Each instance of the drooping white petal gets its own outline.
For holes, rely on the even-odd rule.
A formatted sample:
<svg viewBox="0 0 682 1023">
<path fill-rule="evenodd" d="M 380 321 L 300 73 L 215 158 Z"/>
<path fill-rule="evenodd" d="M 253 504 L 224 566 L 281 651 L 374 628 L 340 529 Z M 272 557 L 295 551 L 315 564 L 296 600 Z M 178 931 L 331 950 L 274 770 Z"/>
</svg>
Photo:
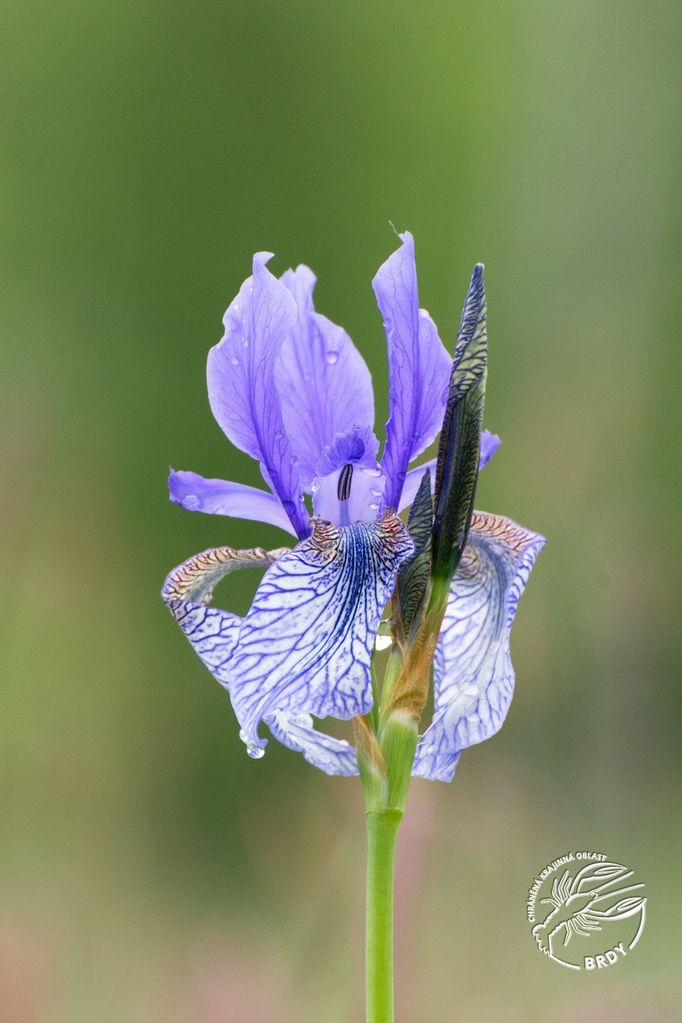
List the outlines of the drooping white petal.
<svg viewBox="0 0 682 1023">
<path fill-rule="evenodd" d="M 281 743 L 302 754 L 309 763 L 330 775 L 349 776 L 359 774 L 355 748 L 347 741 L 335 738 L 317 730 L 314 726 L 311 715 L 304 713 L 294 713 L 283 711 L 276 711 L 265 719 L 268 726 L 273 734 Z"/>
<path fill-rule="evenodd" d="M 510 631 L 518 603 L 537 555 L 545 542 L 544 538 L 503 517 L 475 511 L 464 554 L 452 583 L 449 601 L 434 661 L 434 715 L 432 723 L 419 740 L 413 774 L 436 780 L 451 781 L 461 750 L 489 738 L 503 723 L 513 694 L 514 676 L 510 653 Z"/>
<path fill-rule="evenodd" d="M 321 718 L 332 716 L 343 720 L 368 711 L 372 704 L 370 662 L 374 639 L 384 607 L 390 597 L 399 565 L 413 553 L 413 545 L 406 528 L 395 515 L 386 513 L 379 521 L 340 528 L 317 521 L 312 535 L 279 560 L 266 573 L 241 628 L 229 669 L 230 695 L 246 741 L 251 750 L 264 745 L 257 732 L 259 722 L 278 711 L 305 712 Z"/>
<path fill-rule="evenodd" d="M 234 550 L 228 546 L 207 550 L 191 558 L 170 572 L 164 583 L 162 597 L 203 663 L 223 686 L 228 686 L 228 665 L 237 641 L 241 618 L 231 613 L 210 605 L 214 588 L 219 581 L 237 568 L 269 567 L 285 550 L 269 551 L 259 548 L 251 550 Z"/>
</svg>

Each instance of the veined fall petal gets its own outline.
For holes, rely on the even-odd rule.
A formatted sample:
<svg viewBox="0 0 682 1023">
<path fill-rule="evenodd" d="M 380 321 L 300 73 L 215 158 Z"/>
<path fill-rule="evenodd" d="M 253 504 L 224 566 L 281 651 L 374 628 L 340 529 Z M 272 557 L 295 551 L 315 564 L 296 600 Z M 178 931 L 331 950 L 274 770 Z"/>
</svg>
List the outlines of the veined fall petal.
<svg viewBox="0 0 682 1023">
<path fill-rule="evenodd" d="M 514 675 L 510 653 L 510 631 L 520 598 L 537 555 L 546 542 L 544 538 L 503 517 L 474 512 L 464 553 L 450 587 L 450 596 L 434 661 L 434 719 L 419 740 L 413 772 L 417 776 L 447 781 L 451 780 L 461 750 L 487 739 L 501 727 L 513 695 Z"/>
<path fill-rule="evenodd" d="M 261 548 L 239 551 L 227 546 L 207 550 L 192 557 L 171 571 L 164 582 L 161 596 L 205 666 L 223 686 L 228 687 L 228 665 L 237 642 L 241 619 L 232 613 L 210 605 L 214 589 L 218 582 L 234 570 L 244 568 L 267 568 L 280 556 L 285 553 L 286 549 L 267 551 Z"/>
<path fill-rule="evenodd" d="M 329 775 L 350 776 L 359 774 L 356 749 L 347 741 L 330 736 L 315 728 L 311 714 L 276 711 L 264 718 L 267 726 L 278 741 L 297 752 L 301 753 L 308 762 Z"/>
<path fill-rule="evenodd" d="M 278 711 L 305 712 L 320 718 L 331 716 L 344 720 L 368 712 L 372 706 L 370 664 L 374 640 L 383 609 L 390 596 L 400 564 L 413 553 L 413 544 L 405 527 L 396 516 L 388 512 L 376 522 L 338 528 L 328 523 L 316 522 L 311 536 L 277 561 L 265 575 L 242 625 L 229 668 L 231 698 L 245 741 L 251 749 L 265 745 L 258 735 L 259 722 Z"/>
</svg>

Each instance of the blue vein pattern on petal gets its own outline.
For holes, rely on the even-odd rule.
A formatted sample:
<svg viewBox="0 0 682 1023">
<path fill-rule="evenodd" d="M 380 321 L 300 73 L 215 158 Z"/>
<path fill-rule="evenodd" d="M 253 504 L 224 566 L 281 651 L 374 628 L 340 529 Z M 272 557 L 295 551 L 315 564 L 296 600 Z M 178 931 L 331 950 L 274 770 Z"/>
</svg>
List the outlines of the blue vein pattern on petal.
<svg viewBox="0 0 682 1023">
<path fill-rule="evenodd" d="M 408 231 L 400 235 L 403 244 L 380 268 L 372 282 L 387 335 L 389 370 L 389 416 L 386 429 L 387 440 L 382 459 L 382 468 L 387 478 L 384 500 L 385 507 L 398 508 L 407 466 L 432 442 L 442 425 L 452 360 L 440 341 L 435 325 L 426 312 L 419 307 L 413 237 Z"/>
<path fill-rule="evenodd" d="M 316 278 L 307 266 L 284 272 L 281 280 L 295 300 L 297 308 L 296 322 L 281 347 L 275 367 L 275 381 L 280 397 L 284 424 L 299 462 L 302 482 L 307 488 L 317 472 L 317 462 L 325 447 L 332 444 L 336 435 L 356 427 L 371 434 L 374 423 L 374 400 L 371 377 L 364 360 L 345 331 L 315 310 L 312 297 Z"/>
<path fill-rule="evenodd" d="M 299 537 L 309 535 L 309 522 L 302 497 L 298 464 L 285 431 L 279 397 L 274 380 L 275 365 L 282 343 L 296 322 L 296 305 L 288 289 L 269 272 L 265 264 L 270 257 L 270 253 L 257 253 L 253 261 L 253 276 L 246 280 L 224 316 L 225 333 L 221 341 L 209 351 L 207 369 L 208 398 L 214 417 L 232 443 L 258 460 L 265 480 L 279 498 Z"/>
<path fill-rule="evenodd" d="M 290 520 L 278 498 L 273 494 L 247 485 L 215 479 L 207 479 L 191 471 L 171 470 L 169 477 L 169 494 L 171 501 L 190 511 L 199 511 L 209 514 L 216 514 L 262 522 L 273 525 L 296 535 Z"/>
<path fill-rule="evenodd" d="M 266 573 L 240 629 L 239 638 L 230 666 L 230 695 L 248 747 L 264 746 L 257 732 L 259 721 L 279 710 L 310 713 L 320 718 L 331 716 L 344 720 L 366 712 L 372 707 L 370 665 L 373 642 L 383 608 L 390 597 L 399 565 L 413 553 L 414 546 L 405 525 L 394 515 L 386 513 L 379 521 L 338 528 L 326 522 L 315 522 L 312 535 L 279 560 Z"/>
<path fill-rule="evenodd" d="M 359 774 L 356 749 L 348 742 L 325 734 L 314 728 L 312 716 L 305 713 L 293 713 L 282 711 L 276 711 L 265 718 L 266 723 L 276 739 L 293 750 L 301 753 L 309 763 L 330 775 L 343 776 L 350 776 Z"/>
<path fill-rule="evenodd" d="M 406 475 L 405 482 L 399 505 L 399 512 L 403 510 L 413 503 L 424 473 L 431 469 L 432 487 L 436 469 L 437 459 L 434 458 L 421 465 L 409 470 Z M 484 430 L 481 435 L 481 441 L 479 465 L 479 471 L 486 466 L 501 444 L 501 439 L 490 431 Z"/>
<path fill-rule="evenodd" d="M 241 619 L 226 611 L 209 605 L 216 584 L 229 573 L 239 568 L 268 567 L 286 550 L 267 551 L 259 548 L 251 550 L 234 550 L 228 546 L 207 550 L 189 559 L 171 571 L 164 582 L 161 595 L 200 659 L 221 685 L 228 687 L 228 665 L 237 641 Z"/>
<path fill-rule="evenodd" d="M 544 538 L 503 517 L 475 512 L 464 554 L 452 583 L 449 600 L 434 661 L 434 720 L 419 741 L 412 774 L 434 780 L 451 781 L 460 751 L 489 737 L 503 724 L 513 694 L 514 676 L 510 653 L 510 632 L 518 603 L 537 555 L 545 542 Z"/>
</svg>

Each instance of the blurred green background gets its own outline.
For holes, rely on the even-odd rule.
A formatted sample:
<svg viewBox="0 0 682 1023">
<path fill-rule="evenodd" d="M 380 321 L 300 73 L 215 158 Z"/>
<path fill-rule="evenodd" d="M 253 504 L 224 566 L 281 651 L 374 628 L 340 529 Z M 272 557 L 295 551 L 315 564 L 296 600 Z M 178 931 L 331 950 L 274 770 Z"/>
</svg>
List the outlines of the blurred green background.
<svg viewBox="0 0 682 1023">
<path fill-rule="evenodd" d="M 166 570 L 210 544 L 277 545 L 283 536 L 269 527 L 184 512 L 166 502 L 167 465 L 257 484 L 256 466 L 227 443 L 211 416 L 205 392 L 205 356 L 256 249 L 275 250 L 277 271 L 304 261 L 318 273 L 317 307 L 348 328 L 375 373 L 379 429 L 387 411 L 384 339 L 369 280 L 396 243 L 387 222 L 415 232 L 422 299 L 451 345 L 472 262 L 487 263 L 491 346 L 487 424 L 505 438 L 502 450 L 481 479 L 478 506 L 515 517 L 548 537 L 514 628 L 517 695 L 502 733 L 464 756 L 452 786 L 415 782 L 399 853 L 398 1020 L 662 1023 L 679 1018 L 679 707 L 680 379 L 680 3 L 587 2 L 274 3 L 8 0 L 2 11 L 2 367 L 0 393 L 2 497 L 2 666 L 0 1016 L 2 1023 L 359 1022 L 362 1011 L 363 821 L 358 783 L 323 776 L 274 742 L 258 764 L 245 757 L 225 695 L 203 669 L 158 598 Z M 648 929 L 632 958 L 600 975 L 572 974 L 539 956 L 525 919 L 526 888 L 540 867 L 566 851 L 593 847 L 636 868 L 649 889 Z M 244 611 L 256 580 L 239 578 L 222 597 Z"/>
</svg>

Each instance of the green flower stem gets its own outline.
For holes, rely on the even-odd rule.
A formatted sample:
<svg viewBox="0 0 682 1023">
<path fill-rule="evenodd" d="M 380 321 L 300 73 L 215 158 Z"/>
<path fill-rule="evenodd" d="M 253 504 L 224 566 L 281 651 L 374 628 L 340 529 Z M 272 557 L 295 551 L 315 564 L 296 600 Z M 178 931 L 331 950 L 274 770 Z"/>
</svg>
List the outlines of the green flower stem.
<svg viewBox="0 0 682 1023">
<path fill-rule="evenodd" d="M 366 950 L 366 1023 L 394 1023 L 393 968 L 393 911 L 394 859 L 397 831 L 403 812 L 393 807 L 378 811 L 366 812 L 367 832 Z"/>
</svg>

